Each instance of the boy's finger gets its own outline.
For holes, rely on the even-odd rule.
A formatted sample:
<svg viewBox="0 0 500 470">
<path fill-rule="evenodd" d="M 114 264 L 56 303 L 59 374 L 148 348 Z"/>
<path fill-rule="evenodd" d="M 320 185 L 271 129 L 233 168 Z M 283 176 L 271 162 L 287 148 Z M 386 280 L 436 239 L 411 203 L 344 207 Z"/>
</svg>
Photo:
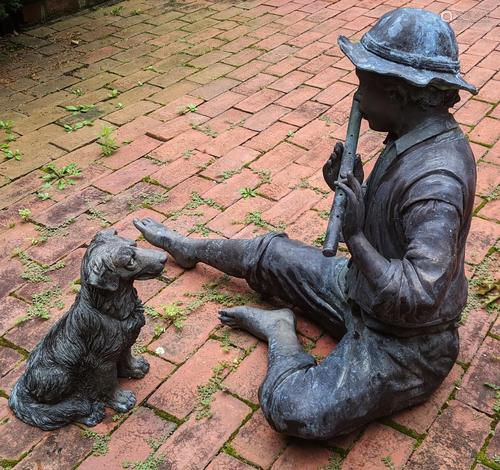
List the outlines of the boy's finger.
<svg viewBox="0 0 500 470">
<path fill-rule="evenodd" d="M 347 176 L 348 181 L 349 185 L 355 193 L 358 200 L 362 199 L 363 195 L 361 186 L 358 180 L 357 180 L 352 172 L 349 172 Z"/>
<path fill-rule="evenodd" d="M 353 204 L 357 202 L 357 199 L 355 193 L 345 184 L 339 181 L 338 181 L 336 185 L 336 186 L 344 192 L 349 200 L 349 202 Z"/>
</svg>

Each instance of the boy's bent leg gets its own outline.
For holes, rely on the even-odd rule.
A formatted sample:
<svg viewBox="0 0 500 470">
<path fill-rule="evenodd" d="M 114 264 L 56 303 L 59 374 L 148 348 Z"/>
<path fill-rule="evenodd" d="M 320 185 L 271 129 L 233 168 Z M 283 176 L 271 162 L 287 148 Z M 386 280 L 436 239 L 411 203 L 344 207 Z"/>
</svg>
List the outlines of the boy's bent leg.
<svg viewBox="0 0 500 470">
<path fill-rule="evenodd" d="M 349 311 L 349 306 L 344 299 L 343 287 L 344 273 L 347 262 L 346 258 L 325 258 L 319 249 L 291 240 L 284 234 L 271 233 L 248 240 L 202 240 L 185 237 L 169 229 L 153 219 L 145 219 L 141 221 L 135 219 L 134 224 L 151 244 L 164 249 L 183 267 L 188 268 L 195 266 L 200 261 L 232 276 L 246 279 L 250 286 L 256 291 L 269 296 L 276 296 L 300 308 L 328 331 L 337 337 L 341 337 L 345 333 L 344 320 L 344 312 Z"/>
</svg>

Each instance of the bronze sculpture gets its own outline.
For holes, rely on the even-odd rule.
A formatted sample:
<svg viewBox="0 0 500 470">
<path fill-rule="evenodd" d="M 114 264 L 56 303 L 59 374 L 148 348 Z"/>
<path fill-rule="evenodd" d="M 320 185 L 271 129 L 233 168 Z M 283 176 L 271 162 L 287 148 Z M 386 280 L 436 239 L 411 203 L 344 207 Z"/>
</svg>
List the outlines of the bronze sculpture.
<svg viewBox="0 0 500 470">
<path fill-rule="evenodd" d="M 149 370 L 149 363 L 143 358 L 133 358 L 131 350 L 145 321 L 142 304 L 133 285 L 134 280 L 145 280 L 159 276 L 163 270 L 167 257 L 165 253 L 155 250 L 139 249 L 133 240 L 119 237 L 113 228 L 96 233 L 82 261 L 81 276 L 81 289 L 72 307 L 51 329 L 29 356 L 25 371 L 16 384 L 9 399 L 9 404 L 16 416 L 27 423 L 45 430 L 55 429 L 75 421 L 90 426 L 98 424 L 105 416 L 105 405 L 121 413 L 127 412 L 135 406 L 136 400 L 133 392 L 120 388 L 118 377 L 142 378 Z"/>
<path fill-rule="evenodd" d="M 133 221 L 149 242 L 168 251 L 184 269 L 202 261 L 232 276 L 243 278 L 258 292 L 278 297 L 298 307 L 341 342 L 318 366 L 311 355 L 304 353 L 295 333 L 295 319 L 291 310 L 266 311 L 245 307 L 220 310 L 221 320 L 226 325 L 243 328 L 269 343 L 268 373 L 259 390 L 259 399 L 266 419 L 275 430 L 304 438 L 324 439 L 347 432 L 371 420 L 425 401 L 447 376 L 455 361 L 459 350 L 457 324 L 467 299 L 467 282 L 464 272 L 464 250 L 472 215 L 476 178 L 474 157 L 467 141 L 448 109 L 460 100 L 458 89 L 478 92 L 461 78 L 457 44 L 452 28 L 433 12 L 409 8 L 388 12 L 357 44 L 339 36 L 340 47 L 356 67 L 360 85 L 354 99 L 359 102 L 361 112 L 373 130 L 387 132 L 386 146 L 366 182 L 358 159 L 350 173 L 338 176 L 343 149 L 339 143 L 324 168 L 325 179 L 331 188 L 341 188 L 348 200 L 342 232 L 352 258 L 324 257 L 318 249 L 288 239 L 287 235 L 272 233 L 249 240 L 202 240 L 185 238 L 151 219 Z"/>
</svg>

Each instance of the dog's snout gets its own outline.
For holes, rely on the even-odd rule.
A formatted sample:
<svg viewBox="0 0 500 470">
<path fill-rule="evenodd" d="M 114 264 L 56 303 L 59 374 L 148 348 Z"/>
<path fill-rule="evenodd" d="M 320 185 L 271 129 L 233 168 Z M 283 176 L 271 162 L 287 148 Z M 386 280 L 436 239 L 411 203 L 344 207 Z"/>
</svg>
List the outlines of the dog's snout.
<svg viewBox="0 0 500 470">
<path fill-rule="evenodd" d="M 159 256 L 159 262 L 163 264 L 165 264 L 167 260 L 167 254 L 165 253 L 161 253 Z"/>
</svg>

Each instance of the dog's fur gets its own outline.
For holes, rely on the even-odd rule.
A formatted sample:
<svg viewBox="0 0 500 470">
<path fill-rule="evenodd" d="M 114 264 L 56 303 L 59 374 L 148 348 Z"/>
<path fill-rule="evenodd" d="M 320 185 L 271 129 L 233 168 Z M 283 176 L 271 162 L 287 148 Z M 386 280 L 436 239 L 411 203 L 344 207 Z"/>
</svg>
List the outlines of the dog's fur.
<svg viewBox="0 0 500 470">
<path fill-rule="evenodd" d="M 17 382 L 9 399 L 9 404 L 16 416 L 27 423 L 45 430 L 55 429 L 75 421 L 90 426 L 98 424 L 105 416 L 105 405 L 119 412 L 126 412 L 133 408 L 136 402 L 133 392 L 121 389 L 117 377 L 143 378 L 150 366 L 144 358 L 133 359 L 131 350 L 145 321 L 142 304 L 133 285 L 134 280 L 152 279 L 162 273 L 166 259 L 166 253 L 156 250 L 138 249 L 135 241 L 117 236 L 116 230 L 110 229 L 96 233 L 83 259 L 81 273 L 81 289 L 72 307 L 51 329 L 33 351 L 27 361 L 26 371 Z"/>
</svg>

